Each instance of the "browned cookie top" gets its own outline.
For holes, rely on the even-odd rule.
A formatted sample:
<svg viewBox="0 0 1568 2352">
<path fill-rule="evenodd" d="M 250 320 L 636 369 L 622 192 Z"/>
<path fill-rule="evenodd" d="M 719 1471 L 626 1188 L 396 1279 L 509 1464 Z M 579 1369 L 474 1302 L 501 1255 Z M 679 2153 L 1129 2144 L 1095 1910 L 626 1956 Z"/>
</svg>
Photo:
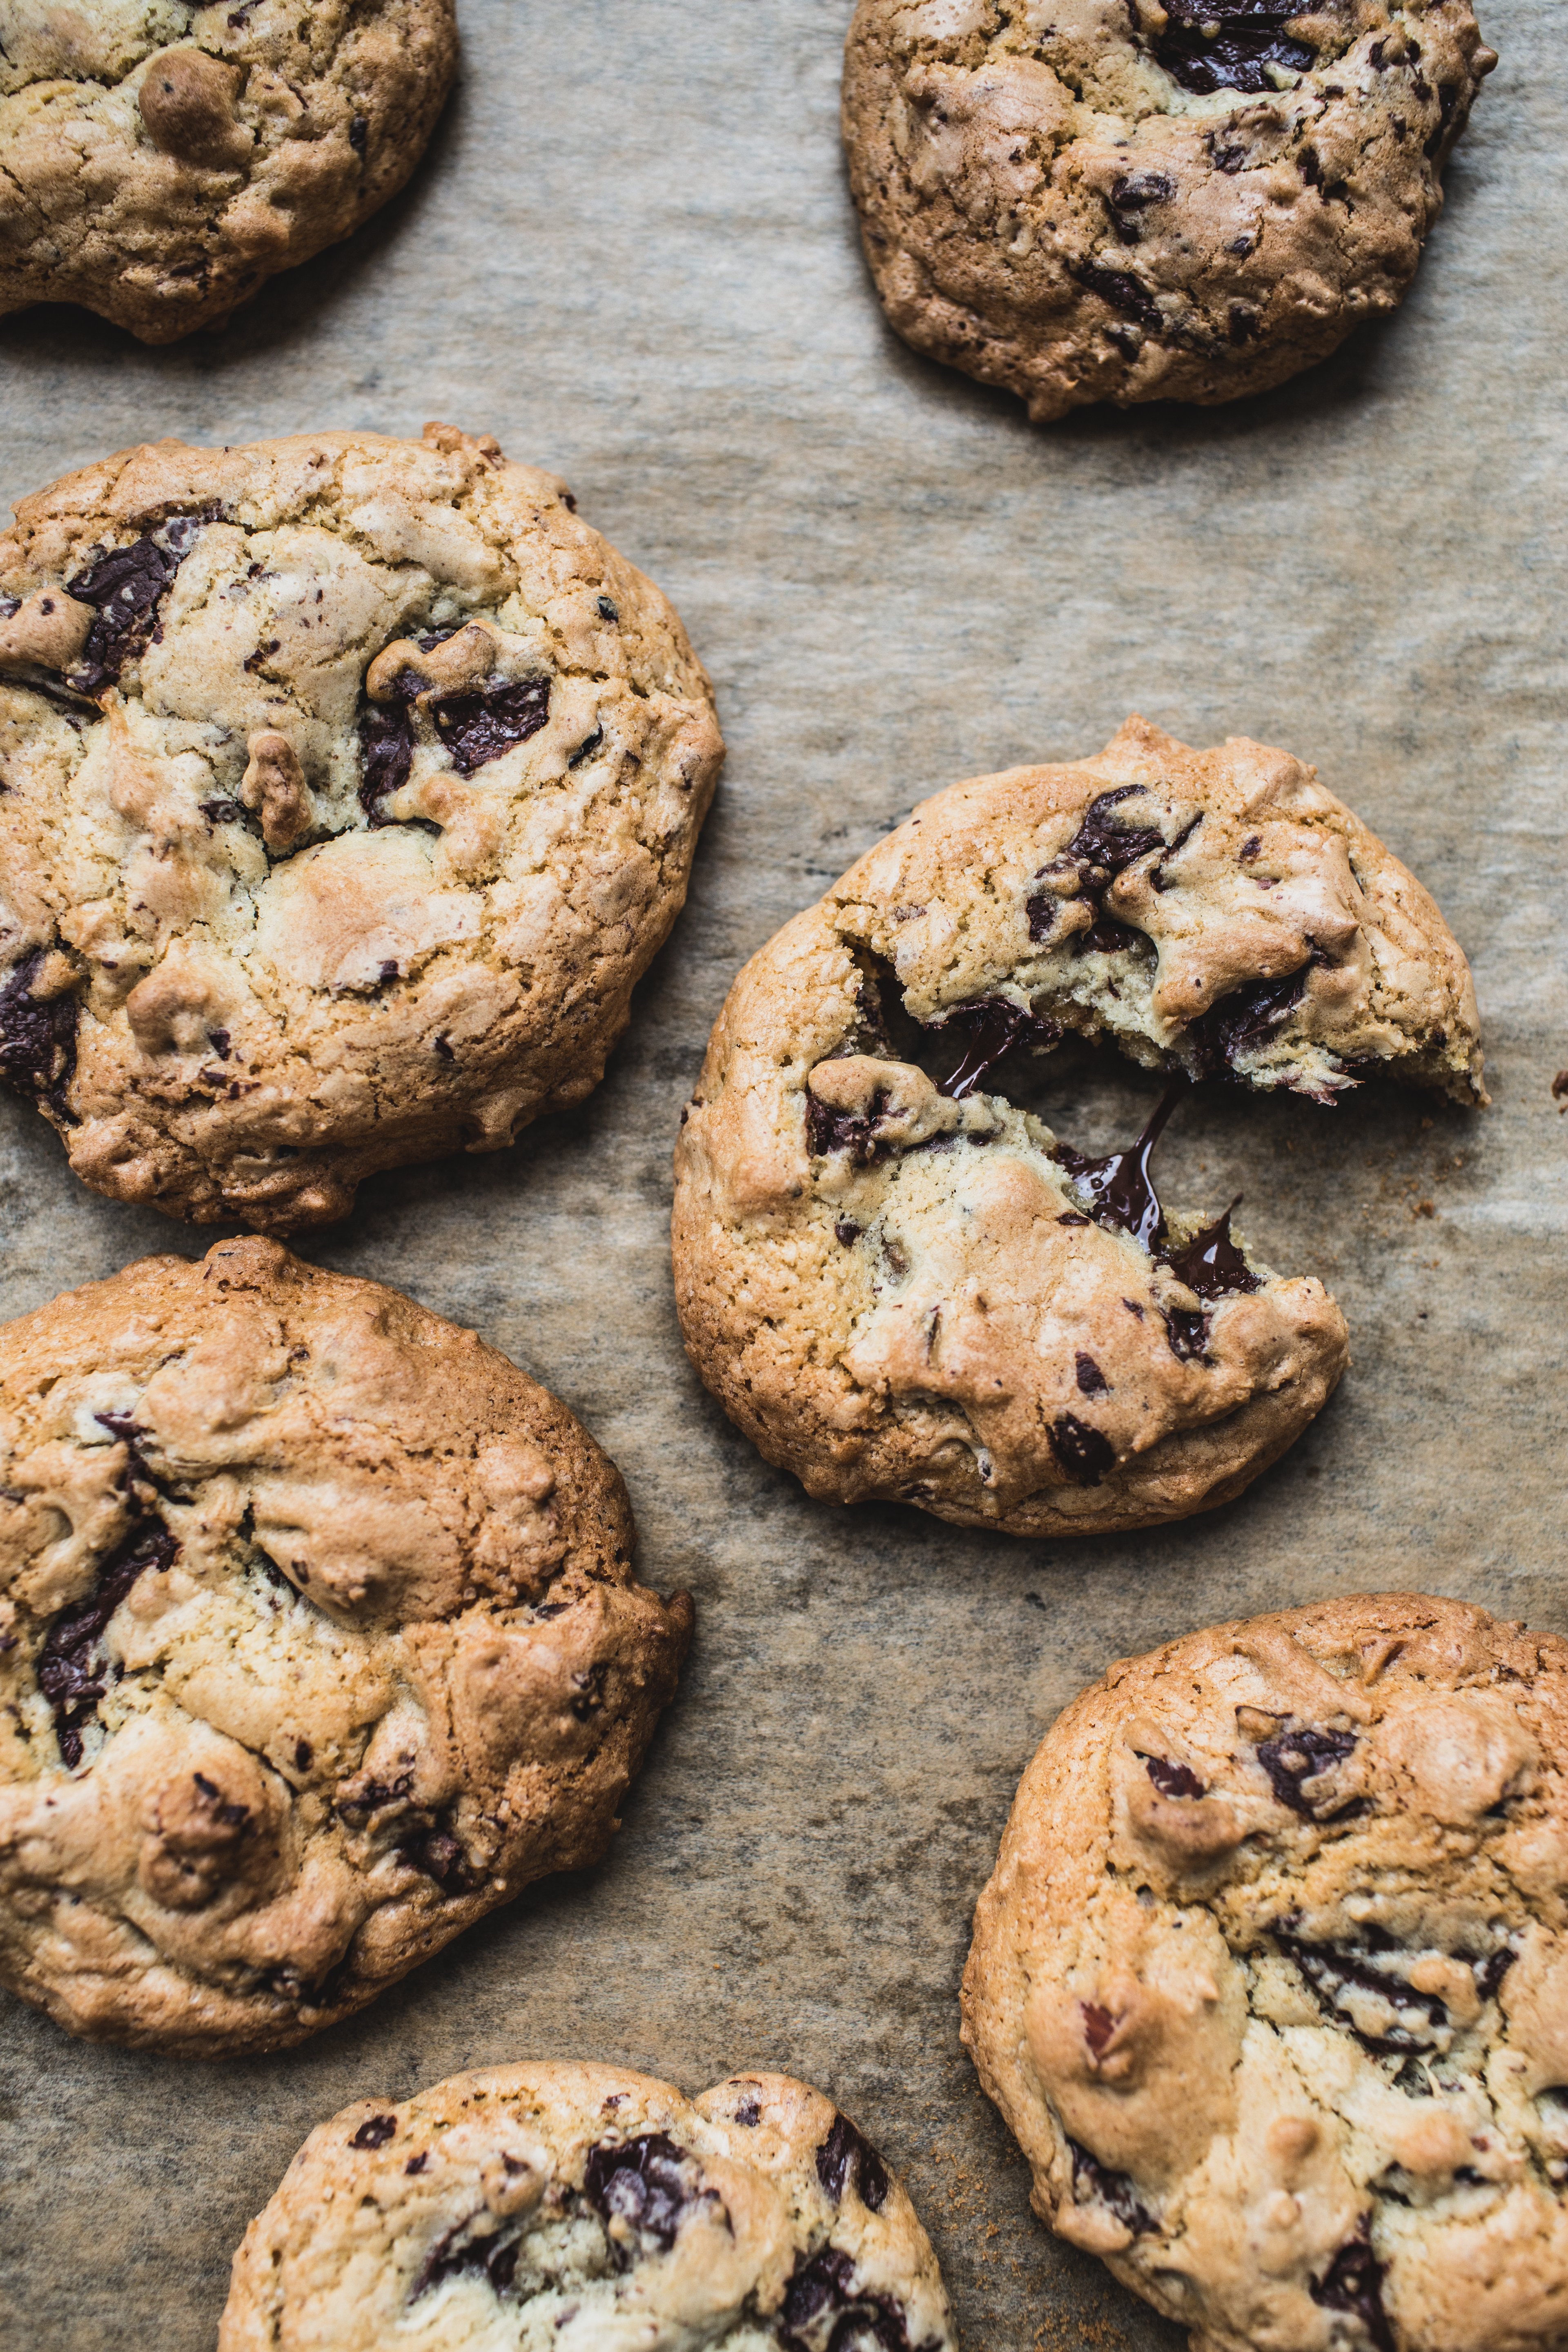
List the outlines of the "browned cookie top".
<svg viewBox="0 0 1568 2352">
<path fill-rule="evenodd" d="M 892 323 L 915 346 L 1020 394 L 1039 421 L 1090 401 L 1224 400 L 1275 383 L 1332 350 L 1360 319 L 1393 308 L 1405 293 L 1441 203 L 1440 172 L 1494 53 L 1483 47 L 1468 0 L 1356 0 L 1294 11 L 1284 0 L 860 0 L 847 47 L 843 120 L 868 256 Z"/>
<path fill-rule="evenodd" d="M 221 1242 L 200 1264 L 158 1257 L 62 1297 L 0 1331 L 0 1979 L 79 2033 L 202 2054 L 282 2046 L 346 2015 L 537 1875 L 595 1861 L 675 1680 L 691 1629 L 687 1597 L 666 1603 L 633 1580 L 631 1517 L 618 1474 L 564 1408 L 504 1359 L 392 1289 L 310 1268 L 270 1241 Z"/>
<path fill-rule="evenodd" d="M 1568 2327 L 1568 1644 L 1456 1602 L 1391 1594 L 1332 1601 L 1204 1631 L 1115 1666 L 1060 1716 L 1023 1778 L 994 1878 L 980 1903 L 964 1990 L 965 2041 L 1034 2169 L 1037 2210 L 1169 2316 L 1189 2325 L 1198 2352 L 1545 2352 Z"/>
<path fill-rule="evenodd" d="M 461 2074 L 398 2105 L 365 2099 L 312 2133 L 237 2253 L 219 2352 L 381 2352 L 391 2343 L 417 2352 L 954 2352 L 957 2340 L 933 2252 L 906 2194 L 855 2126 L 818 2093 L 780 2074 L 740 2074 L 689 2102 L 672 2085 L 610 2066 L 546 2061 Z"/>
<path fill-rule="evenodd" d="M 677 1148 L 677 1297 L 693 1361 L 743 1429 L 820 1496 L 905 1498 L 952 1517 L 1034 1535 L 1150 1524 L 1226 1500 L 1289 1444 L 1321 1404 L 1345 1362 L 1345 1324 L 1316 1279 L 1277 1277 L 1218 1221 L 1165 1213 L 1148 1171 L 1159 1117 L 1137 1145 L 1094 1160 L 1005 1098 L 1008 1053 L 1047 1048 L 1068 1030 L 1110 1036 L 1145 1064 L 1331 1098 L 1366 1067 L 1389 1067 L 1468 1101 L 1481 1099 L 1474 995 L 1464 960 L 1427 894 L 1357 819 L 1289 755 L 1240 740 L 1197 753 L 1133 719 L 1096 759 L 961 782 L 929 801 L 754 958 L 730 992 Z"/>
<path fill-rule="evenodd" d="M 494 442 L 433 425 L 419 443 L 335 433 L 216 451 L 164 444 L 124 453 L 23 501 L 0 557 L 0 1071 L 31 1095 L 64 1137 L 73 1169 L 98 1190 L 203 1222 L 228 1215 L 279 1233 L 342 1214 L 365 1173 L 454 1149 L 496 1149 L 541 1111 L 587 1095 L 628 1015 L 630 992 L 678 914 L 722 750 L 707 679 L 668 601 L 582 520 L 558 478 L 506 461 Z"/>
<path fill-rule="evenodd" d="M 349 233 L 404 184 L 423 153 L 452 79 L 458 51 L 455 0 L 4 0 L 0 25 L 0 314 L 40 301 L 77 300 L 153 344 L 222 320 L 268 278 Z"/>
</svg>

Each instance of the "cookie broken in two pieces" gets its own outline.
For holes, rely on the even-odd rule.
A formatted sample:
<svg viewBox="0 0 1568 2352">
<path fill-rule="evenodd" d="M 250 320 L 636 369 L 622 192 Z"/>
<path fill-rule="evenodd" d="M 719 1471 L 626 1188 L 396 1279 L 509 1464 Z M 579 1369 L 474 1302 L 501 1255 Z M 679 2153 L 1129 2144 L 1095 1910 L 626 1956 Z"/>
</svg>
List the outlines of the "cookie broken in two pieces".
<svg viewBox="0 0 1568 2352">
<path fill-rule="evenodd" d="M 1243 739 L 1195 751 L 1134 717 L 1097 758 L 960 782 L 924 803 L 751 960 L 724 1004 L 678 1145 L 674 1231 L 678 1301 L 689 1350 L 703 1379 L 763 1453 L 826 1500 L 903 1499 L 951 1520 L 1033 1536 L 1126 1528 L 1177 1518 L 1231 1499 L 1291 1444 L 1325 1402 L 1348 1360 L 1345 1318 L 1317 1276 L 1276 1275 L 1230 1229 L 1163 1208 L 1149 1169 L 1169 1097 L 1131 1147 L 1090 1159 L 1008 1098 L 994 1073 L 1020 1047 L 1047 1048 L 1070 1034 L 1104 1040 L 1180 1083 L 1221 1076 L 1258 1091 L 1289 1088 L 1326 1104 L 1375 1069 L 1472 1107 L 1485 1104 L 1474 990 L 1466 961 L 1429 894 L 1354 814 L 1291 755 Z"/>
</svg>

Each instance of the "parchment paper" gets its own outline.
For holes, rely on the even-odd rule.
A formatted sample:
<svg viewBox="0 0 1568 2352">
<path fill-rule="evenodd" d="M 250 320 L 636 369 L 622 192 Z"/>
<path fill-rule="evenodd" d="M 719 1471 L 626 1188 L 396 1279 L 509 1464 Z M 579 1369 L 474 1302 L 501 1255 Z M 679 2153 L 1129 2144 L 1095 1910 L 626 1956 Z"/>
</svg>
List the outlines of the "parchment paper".
<svg viewBox="0 0 1568 2352">
<path fill-rule="evenodd" d="M 1566 1062 L 1562 684 L 1565 124 L 1560 13 L 1548 0 L 1486 0 L 1483 28 L 1503 55 L 1448 177 L 1448 207 L 1404 311 L 1277 395 L 1214 412 L 1162 409 L 1031 430 L 1015 404 L 911 356 L 883 327 L 861 265 L 837 143 L 837 84 L 848 0 L 464 0 L 464 81 L 416 184 L 359 238 L 274 286 L 223 334 L 154 353 L 77 312 L 41 310 L 0 327 L 4 499 L 142 436 L 231 442 L 324 424 L 414 433 L 432 415 L 497 433 L 509 451 L 564 471 L 586 515 L 671 593 L 715 678 L 731 757 L 687 908 L 598 1094 L 497 1159 L 455 1160 L 370 1183 L 351 1222 L 306 1244 L 323 1263 L 395 1282 L 507 1350 L 577 1409 L 627 1475 L 649 1582 L 697 1595 L 697 1650 L 605 1866 L 531 1891 L 350 2024 L 285 2057 L 205 2068 L 73 2043 L 19 2003 L 0 2001 L 6 2339 L 41 2352 L 211 2346 L 233 2247 L 310 2127 L 353 2096 L 399 2097 L 461 2066 L 555 2053 L 633 2063 L 697 2089 L 739 2067 L 782 2065 L 827 2088 L 904 2171 L 940 2251 L 970 2349 L 1176 2347 L 1172 2331 L 1029 2217 L 1024 2169 L 960 2051 L 955 1995 L 970 1921 L 1021 1767 L 1058 1707 L 1110 1659 L 1216 1617 L 1364 1587 L 1415 1585 L 1563 1630 L 1564 1156 L 1549 1082 Z M 951 1530 L 908 1509 L 821 1507 L 760 1461 L 702 1391 L 679 1349 L 667 1257 L 669 1146 L 711 1022 L 740 961 L 922 794 L 961 775 L 1096 749 L 1132 708 L 1198 743 L 1246 731 L 1307 756 L 1433 888 L 1476 968 L 1496 1107 L 1471 1117 L 1372 1087 L 1334 1111 L 1203 1093 L 1161 1150 L 1168 1197 L 1208 1208 L 1243 1190 L 1242 1223 L 1277 1266 L 1322 1273 L 1351 1318 L 1355 1366 L 1315 1429 L 1237 1507 L 1163 1532 L 1051 1549 Z M 212 1238 L 88 1194 L 31 1111 L 3 1108 L 5 1315 L 156 1249 L 199 1253 Z M 1125 1066 L 1080 1060 L 1045 1080 L 1053 1118 L 1096 1150 L 1130 1136 L 1152 1089 Z"/>
</svg>

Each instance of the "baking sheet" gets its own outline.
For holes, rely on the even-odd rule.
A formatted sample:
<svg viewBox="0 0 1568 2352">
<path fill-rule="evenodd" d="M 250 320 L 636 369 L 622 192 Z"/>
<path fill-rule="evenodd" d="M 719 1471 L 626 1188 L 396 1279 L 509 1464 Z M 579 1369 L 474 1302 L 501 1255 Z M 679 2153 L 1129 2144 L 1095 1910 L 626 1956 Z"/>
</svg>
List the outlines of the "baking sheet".
<svg viewBox="0 0 1568 2352">
<path fill-rule="evenodd" d="M 1503 55 L 1448 177 L 1449 205 L 1406 308 L 1278 394 L 1223 410 L 1089 415 L 1037 432 L 1013 403 L 912 356 L 884 330 L 861 267 L 837 151 L 836 84 L 848 0 L 463 0 L 465 77 L 424 172 L 364 235 L 270 289 L 226 333 L 153 353 L 80 314 L 44 310 L 0 325 L 0 492 L 5 499 L 137 437 L 233 441 L 327 424 L 416 433 L 427 416 L 455 420 L 568 476 L 586 515 L 671 593 L 715 678 L 731 757 L 687 908 L 598 1094 L 497 1159 L 456 1160 L 369 1183 L 352 1220 L 306 1247 L 476 1327 L 578 1410 L 628 1477 L 648 1582 L 697 1595 L 695 1656 L 604 1867 L 532 1890 L 350 2024 L 282 2057 L 206 2068 L 79 2045 L 0 1995 L 4 2296 L 35 2352 L 211 2346 L 233 2246 L 310 2126 L 353 2096 L 399 2097 L 461 2066 L 558 2053 L 633 2063 L 699 2088 L 738 2067 L 787 2067 L 829 2090 L 904 2171 L 939 2248 L 969 2349 L 1175 2347 L 1180 2336 L 1029 2218 L 1024 2172 L 958 2046 L 956 1993 L 970 1918 L 1024 1761 L 1058 1707 L 1111 1658 L 1218 1616 L 1370 1587 L 1416 1584 L 1563 1631 L 1565 1155 L 1549 1082 L 1568 1057 L 1562 806 L 1564 105 L 1559 15 L 1545 0 L 1488 0 L 1483 29 Z M 1335 1111 L 1202 1094 L 1161 1149 L 1168 1197 L 1207 1208 L 1244 1191 L 1243 1223 L 1279 1267 L 1323 1273 L 1350 1316 L 1355 1368 L 1309 1436 L 1236 1507 L 1165 1531 L 1051 1548 L 949 1529 L 910 1510 L 818 1507 L 752 1454 L 685 1366 L 672 1309 L 666 1238 L 671 1139 L 711 1021 L 740 961 L 927 791 L 964 773 L 1096 749 L 1133 708 L 1194 742 L 1247 731 L 1307 756 L 1433 888 L 1476 967 L 1496 1106 L 1479 1118 L 1372 1088 Z M 155 1249 L 199 1253 L 211 1238 L 87 1194 L 32 1113 L 2 1107 L 5 1315 Z M 1079 1058 L 1047 1079 L 1053 1118 L 1097 1150 L 1132 1133 L 1152 1087 L 1125 1066 Z"/>
</svg>

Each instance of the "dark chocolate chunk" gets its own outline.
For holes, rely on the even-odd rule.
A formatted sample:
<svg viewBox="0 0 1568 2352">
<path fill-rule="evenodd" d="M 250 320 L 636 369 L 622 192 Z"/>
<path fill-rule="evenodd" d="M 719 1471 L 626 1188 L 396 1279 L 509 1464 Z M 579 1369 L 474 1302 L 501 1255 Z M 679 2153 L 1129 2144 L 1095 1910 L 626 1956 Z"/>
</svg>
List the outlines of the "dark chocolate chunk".
<svg viewBox="0 0 1568 2352">
<path fill-rule="evenodd" d="M 1496 1997 L 1504 1977 L 1517 1956 L 1513 1950 L 1505 1946 L 1483 1958 L 1471 1961 L 1478 1990 L 1483 2000 L 1489 2000 Z"/>
<path fill-rule="evenodd" d="M 1062 1469 L 1074 1483 L 1085 1487 L 1097 1486 L 1115 1465 L 1116 1451 L 1104 1433 L 1070 1413 L 1064 1413 L 1049 1425 L 1049 1442 Z"/>
<path fill-rule="evenodd" d="M 352 2137 L 348 2145 L 354 2149 L 377 2150 L 394 2137 L 396 2128 L 395 2118 L 389 2115 L 378 2115 L 366 2119 Z"/>
<path fill-rule="evenodd" d="M 608 622 L 614 623 L 618 622 L 620 616 L 617 605 L 607 594 L 601 594 L 597 600 L 597 609 L 600 616 Z"/>
<path fill-rule="evenodd" d="M 1233 1066 L 1237 1055 L 1259 1044 L 1284 1023 L 1303 995 L 1312 958 L 1293 971 L 1227 994 L 1187 1027 L 1186 1043 L 1200 1076 L 1220 1075 Z"/>
<path fill-rule="evenodd" d="M 1173 1354 L 1181 1361 L 1209 1363 L 1206 1350 L 1213 1318 L 1201 1311 L 1170 1307 L 1163 1310 L 1167 1341 Z"/>
<path fill-rule="evenodd" d="M 1084 2037 L 1093 2054 L 1098 2057 L 1103 2054 L 1116 2029 L 1116 2021 L 1110 2012 L 1099 2004 L 1085 2002 L 1080 2004 L 1084 2021 Z"/>
<path fill-rule="evenodd" d="M 1054 1044 L 1061 1034 L 1058 1024 L 1037 1016 L 1009 1000 L 994 996 L 953 1008 L 940 1027 L 960 1031 L 967 1039 L 956 1068 L 940 1083 L 940 1091 L 952 1099 L 960 1101 L 973 1092 L 994 1066 L 1023 1042 L 1037 1047 Z"/>
<path fill-rule="evenodd" d="M 735 2107 L 733 2119 L 739 2125 L 748 2128 L 753 2128 L 759 2126 L 761 2118 L 760 2104 L 755 2097 L 747 2097 Z"/>
<path fill-rule="evenodd" d="M 599 2143 L 589 2151 L 584 2176 L 584 2193 L 606 2222 L 618 2216 L 641 2236 L 651 2238 L 663 2252 L 672 2248 L 684 2214 L 703 2197 L 715 2194 L 692 2186 L 695 2160 L 664 2135 L 656 2132 L 621 2143 Z"/>
<path fill-rule="evenodd" d="M 70 682 L 84 693 L 96 694 L 117 680 L 127 662 L 142 651 L 156 634 L 159 607 L 182 562 L 195 543 L 201 522 L 216 519 L 211 509 L 197 516 L 176 517 L 156 536 L 144 536 L 125 548 L 97 551 L 88 567 L 66 583 L 70 596 L 95 609 L 81 656 L 70 673 Z"/>
<path fill-rule="evenodd" d="M 1155 58 L 1179 84 L 1196 94 L 1225 89 L 1260 93 L 1275 89 L 1267 70 L 1272 65 L 1299 74 L 1311 68 L 1316 54 L 1310 46 L 1286 34 L 1283 27 L 1301 12 L 1296 0 L 1170 0 L 1166 26 L 1152 44 Z"/>
<path fill-rule="evenodd" d="M 1087 1396 L 1109 1393 L 1110 1385 L 1094 1359 L 1086 1352 L 1079 1351 L 1076 1356 L 1076 1380 L 1080 1392 Z"/>
<path fill-rule="evenodd" d="M 587 737 L 571 756 L 567 763 L 569 768 L 574 770 L 587 761 L 598 750 L 604 741 L 604 730 L 602 725 L 596 725 L 591 735 Z"/>
<path fill-rule="evenodd" d="M 407 709 L 395 705 L 367 703 L 360 717 L 359 729 L 363 770 L 359 798 L 372 829 L 393 822 L 383 812 L 383 803 L 407 782 L 411 770 L 414 747 L 413 727 Z"/>
<path fill-rule="evenodd" d="M 808 1149 L 814 1156 L 825 1156 L 838 1151 L 847 1152 L 855 1165 L 868 1166 L 892 1148 L 889 1142 L 877 1139 L 876 1129 L 889 1097 L 885 1088 L 875 1089 L 866 1114 L 836 1108 L 822 1101 L 807 1087 L 805 1094 L 805 1120 Z"/>
<path fill-rule="evenodd" d="M 847 1247 L 851 1246 L 860 1236 L 862 1228 L 852 1220 L 843 1219 L 836 1222 L 834 1230 L 836 1237 L 841 1245 Z"/>
<path fill-rule="evenodd" d="M 1206 1786 L 1190 1768 L 1165 1758 L 1136 1751 L 1144 1763 L 1148 1777 L 1161 1794 L 1173 1799 L 1200 1799 L 1206 1794 Z"/>
<path fill-rule="evenodd" d="M 68 993 L 39 1001 L 30 992 L 43 964 L 47 950 L 37 948 L 25 957 L 0 988 L 0 1074 L 16 1091 L 48 1103 L 61 1118 L 69 1118 L 64 1096 L 75 1069 L 79 1005 L 75 995 Z"/>
<path fill-rule="evenodd" d="M 348 135 L 350 145 L 363 158 L 366 151 L 369 126 L 367 118 L 356 113 L 351 120 Z"/>
<path fill-rule="evenodd" d="M 1130 2176 L 1102 2165 L 1089 2151 L 1069 2137 L 1068 2143 L 1072 2159 L 1075 2202 L 1095 2201 L 1107 2207 L 1135 2236 L 1158 2233 L 1160 2224 L 1138 2198 Z M 1087 2189 L 1088 2198 L 1079 2197 L 1079 2189 Z"/>
<path fill-rule="evenodd" d="M 1314 1801 L 1304 1791 L 1304 1784 L 1349 1756 L 1357 1743 L 1353 1733 L 1311 1728 L 1285 1732 L 1258 1745 L 1256 1755 L 1269 1778 L 1277 1800 L 1307 1820 L 1322 1818 Z"/>
<path fill-rule="evenodd" d="M 295 1743 L 294 1760 L 296 1769 L 302 1771 L 308 1770 L 313 1760 L 313 1749 L 310 1741 L 301 1738 Z"/>
<path fill-rule="evenodd" d="M 891 2296 L 856 2291 L 856 2266 L 850 2255 L 829 2243 L 812 2255 L 799 2254 L 785 2290 L 778 2342 L 784 2352 L 911 2352 L 905 2311 Z"/>
<path fill-rule="evenodd" d="M 447 1896 L 456 1897 L 471 1893 L 484 1883 L 485 1872 L 474 1865 L 454 1832 L 449 1810 L 429 1813 L 411 1811 L 395 1849 L 409 1866 L 435 1881 Z"/>
<path fill-rule="evenodd" d="M 1069 276 L 1116 311 L 1137 321 L 1148 332 L 1158 336 L 1168 334 L 1172 323 L 1160 310 L 1148 285 L 1130 272 L 1110 269 L 1094 262 L 1068 260 L 1066 265 Z M 1120 794 L 1101 795 L 1102 800 L 1124 797 L 1128 787 Z"/>
<path fill-rule="evenodd" d="M 1325 1940 L 1312 1941 L 1300 1937 L 1282 1923 L 1270 1930 L 1276 1946 L 1294 1962 L 1326 2016 L 1350 2030 L 1373 2054 L 1403 2057 L 1434 2047 L 1436 2030 L 1447 2022 L 1447 2008 L 1438 1997 L 1416 1992 L 1390 1969 L 1379 1968 L 1371 1953 Z M 1396 2020 L 1382 2033 L 1369 2033 L 1356 2026 L 1342 1996 L 1352 1988 L 1377 1994 L 1396 2011 Z"/>
<path fill-rule="evenodd" d="M 1074 935 L 1072 944 L 1074 954 L 1126 952 L 1142 949 L 1148 945 L 1145 935 L 1101 913 L 1089 928 Z"/>
<path fill-rule="evenodd" d="M 1176 194 L 1175 183 L 1166 174 L 1156 171 L 1138 171 L 1120 175 L 1114 182 L 1107 204 L 1120 241 L 1130 246 L 1141 242 L 1142 229 L 1137 215 L 1150 207 L 1170 201 Z"/>
<path fill-rule="evenodd" d="M 166 1570 L 178 1554 L 178 1542 L 159 1519 L 145 1519 L 132 1531 L 100 1568 L 93 1591 L 87 1600 L 60 1612 L 50 1623 L 36 1672 L 39 1688 L 50 1705 L 61 1756 L 68 1768 L 73 1769 L 82 1760 L 82 1732 L 91 1721 L 108 1685 L 111 1669 L 100 1651 L 101 1638 L 110 1621 L 144 1570 Z"/>
<path fill-rule="evenodd" d="M 1371 2215 L 1363 2214 L 1354 2238 L 1338 2249 L 1321 2279 L 1309 2282 L 1310 2295 L 1321 2307 L 1352 2315 L 1362 2321 L 1374 2352 L 1395 2352 L 1395 2338 L 1383 2302 L 1382 2287 L 1386 2267 L 1374 2255 L 1370 2242 Z"/>
<path fill-rule="evenodd" d="M 1163 1249 L 1160 1255 L 1178 1279 L 1205 1301 L 1211 1301 L 1239 1293 L 1254 1293 L 1262 1286 L 1262 1278 L 1248 1266 L 1230 1234 L 1230 1220 L 1239 1201 L 1239 1195 L 1217 1221 L 1184 1244 Z"/>
<path fill-rule="evenodd" d="M 837 2116 L 826 2141 L 817 2149 L 816 2161 L 818 2177 L 826 2192 L 837 2202 L 841 2201 L 847 2182 L 853 2173 L 863 2203 L 872 2211 L 879 2211 L 889 2192 L 889 2178 L 880 2158 L 847 2117 Z"/>
<path fill-rule="evenodd" d="M 533 735 L 548 722 L 551 683 L 547 677 L 514 682 L 494 679 L 479 688 L 431 700 L 426 707 L 438 737 L 450 754 L 458 772 L 467 777 Z"/>
<path fill-rule="evenodd" d="M 495 2233 L 468 2239 L 464 2236 L 479 2219 L 487 2218 L 483 2210 L 455 2225 L 438 2240 L 422 2267 L 409 2295 L 412 2304 L 451 2277 L 470 2273 L 485 2277 L 498 2294 L 511 2284 L 515 2272 L 518 2252 L 516 2236 L 502 2237 Z"/>
</svg>

